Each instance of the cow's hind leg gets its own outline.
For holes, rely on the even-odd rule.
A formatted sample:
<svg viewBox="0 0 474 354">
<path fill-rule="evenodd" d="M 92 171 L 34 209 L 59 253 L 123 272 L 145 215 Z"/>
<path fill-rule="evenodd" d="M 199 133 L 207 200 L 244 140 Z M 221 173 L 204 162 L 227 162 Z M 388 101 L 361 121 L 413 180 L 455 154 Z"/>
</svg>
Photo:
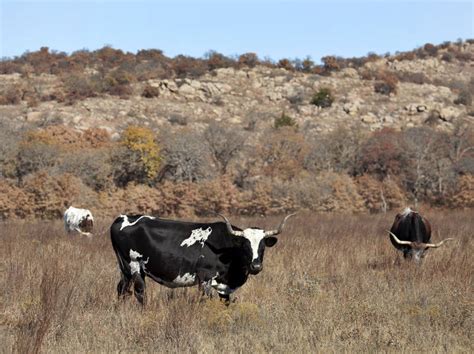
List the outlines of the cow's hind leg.
<svg viewBox="0 0 474 354">
<path fill-rule="evenodd" d="M 126 276 L 125 274 L 121 273 L 121 279 L 117 285 L 117 288 L 118 298 L 124 298 L 132 294 L 131 290 L 130 290 L 132 282 L 131 278 Z"/>
<path fill-rule="evenodd" d="M 134 294 L 137 299 L 140 303 L 140 304 L 145 305 L 145 283 L 144 276 L 137 272 L 133 274 Z"/>
</svg>

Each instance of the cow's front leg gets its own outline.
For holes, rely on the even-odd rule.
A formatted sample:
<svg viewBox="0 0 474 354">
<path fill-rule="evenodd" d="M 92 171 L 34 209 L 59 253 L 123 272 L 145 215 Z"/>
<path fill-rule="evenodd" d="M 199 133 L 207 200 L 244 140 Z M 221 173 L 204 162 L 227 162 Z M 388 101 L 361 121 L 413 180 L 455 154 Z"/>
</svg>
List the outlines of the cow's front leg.
<svg viewBox="0 0 474 354">
<path fill-rule="evenodd" d="M 121 279 L 117 285 L 117 291 L 118 297 L 119 299 L 123 299 L 127 296 L 131 295 L 132 293 L 130 289 L 132 284 L 132 279 L 128 278 L 122 273 L 121 275 Z"/>
</svg>

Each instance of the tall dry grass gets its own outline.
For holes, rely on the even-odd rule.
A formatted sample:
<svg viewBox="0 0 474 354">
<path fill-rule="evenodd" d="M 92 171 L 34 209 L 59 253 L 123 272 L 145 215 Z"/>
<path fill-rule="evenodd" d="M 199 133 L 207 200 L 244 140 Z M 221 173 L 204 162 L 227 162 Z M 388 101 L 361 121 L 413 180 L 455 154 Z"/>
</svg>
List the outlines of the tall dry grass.
<svg viewBox="0 0 474 354">
<path fill-rule="evenodd" d="M 122 303 L 116 299 L 116 285 L 120 276 L 110 244 L 106 222 L 101 223 L 94 239 L 65 236 L 60 222 L 10 222 L 1 224 L 0 251 L 0 340 L 4 352 L 102 352 L 119 351 L 188 352 L 255 351 L 259 352 L 420 351 L 474 352 L 473 292 L 473 220 L 471 212 L 429 212 L 426 216 L 431 220 L 435 231 L 434 240 L 438 240 L 438 229 L 442 237 L 452 237 L 457 240 L 437 250 L 432 250 L 422 266 L 404 262 L 394 265 L 397 254 L 391 245 L 385 231 L 391 224 L 394 215 L 300 215 L 289 221 L 277 245 L 266 253 L 263 272 L 249 280 L 237 293 L 237 301 L 226 308 L 218 299 L 202 300 L 196 288 L 170 290 L 147 279 L 148 306 L 142 310 L 133 297 Z M 279 218 L 262 219 L 235 219 L 234 224 L 274 227 Z"/>
</svg>

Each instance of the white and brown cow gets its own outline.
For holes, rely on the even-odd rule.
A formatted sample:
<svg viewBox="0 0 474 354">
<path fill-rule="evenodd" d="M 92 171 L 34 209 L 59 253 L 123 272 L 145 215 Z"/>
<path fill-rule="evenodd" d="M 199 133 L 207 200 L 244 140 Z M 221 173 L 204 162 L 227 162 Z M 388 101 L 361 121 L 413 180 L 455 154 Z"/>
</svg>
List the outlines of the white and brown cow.
<svg viewBox="0 0 474 354">
<path fill-rule="evenodd" d="M 90 237 L 92 236 L 91 232 L 94 224 L 94 220 L 92 214 L 90 211 L 91 210 L 76 208 L 72 206 L 65 211 L 64 216 L 64 224 L 66 232 L 70 234 L 77 232 L 83 235 Z"/>
</svg>

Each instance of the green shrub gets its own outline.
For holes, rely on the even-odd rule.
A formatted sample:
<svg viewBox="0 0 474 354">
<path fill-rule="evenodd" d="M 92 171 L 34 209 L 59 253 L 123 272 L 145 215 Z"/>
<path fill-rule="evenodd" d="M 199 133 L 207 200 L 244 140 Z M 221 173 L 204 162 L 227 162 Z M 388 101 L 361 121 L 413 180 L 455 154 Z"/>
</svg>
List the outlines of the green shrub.
<svg viewBox="0 0 474 354">
<path fill-rule="evenodd" d="M 277 129 L 278 129 L 282 127 L 297 127 L 297 123 L 296 123 L 295 119 L 289 116 L 284 112 L 283 112 L 280 117 L 275 118 L 274 123 L 274 128 Z"/>
<path fill-rule="evenodd" d="M 320 88 L 318 92 L 314 94 L 310 103 L 322 108 L 326 108 L 331 106 L 334 100 L 334 98 L 330 89 L 328 88 Z"/>
<path fill-rule="evenodd" d="M 465 89 L 460 92 L 457 98 L 457 99 L 454 100 L 454 103 L 458 105 L 461 104 L 467 106 L 473 105 L 472 104 L 472 96 L 471 92 L 467 89 Z"/>
</svg>

